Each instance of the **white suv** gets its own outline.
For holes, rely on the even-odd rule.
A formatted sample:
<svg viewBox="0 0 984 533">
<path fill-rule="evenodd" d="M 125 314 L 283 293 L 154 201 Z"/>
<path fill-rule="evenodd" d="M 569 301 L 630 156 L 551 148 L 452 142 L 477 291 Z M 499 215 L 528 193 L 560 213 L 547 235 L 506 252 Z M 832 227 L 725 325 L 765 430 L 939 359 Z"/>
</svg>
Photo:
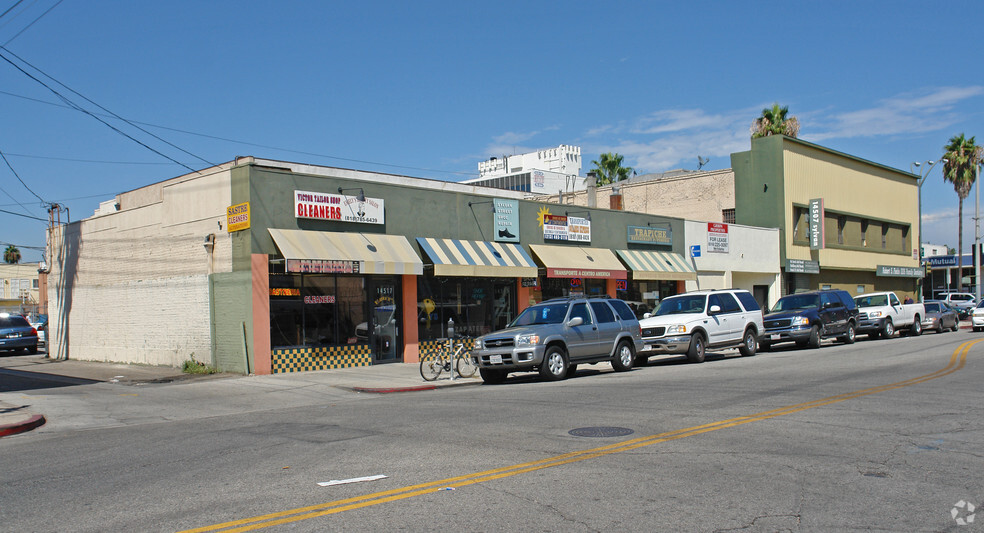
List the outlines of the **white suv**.
<svg viewBox="0 0 984 533">
<path fill-rule="evenodd" d="M 957 309 L 964 316 L 972 312 L 978 303 L 974 294 L 968 293 L 963 293 L 952 292 L 948 293 L 942 293 L 937 295 L 937 299 L 945 302 Z"/>
<path fill-rule="evenodd" d="M 640 322 L 644 346 L 635 364 L 644 364 L 649 356 L 663 354 L 686 354 L 689 361 L 695 363 L 704 362 L 706 349 L 738 348 L 743 356 L 751 356 L 756 353 L 758 340 L 764 332 L 763 312 L 753 296 L 747 290 L 727 289 L 688 292 L 663 299 L 652 314 L 647 314 Z"/>
</svg>

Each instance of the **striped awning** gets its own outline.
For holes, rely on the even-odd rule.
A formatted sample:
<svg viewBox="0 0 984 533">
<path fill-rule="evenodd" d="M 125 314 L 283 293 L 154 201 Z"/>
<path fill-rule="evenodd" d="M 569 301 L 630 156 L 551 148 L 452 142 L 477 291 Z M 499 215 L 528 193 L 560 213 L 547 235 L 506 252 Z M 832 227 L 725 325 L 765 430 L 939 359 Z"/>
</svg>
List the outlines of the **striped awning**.
<svg viewBox="0 0 984 533">
<path fill-rule="evenodd" d="M 669 252 L 634 250 L 617 250 L 617 253 L 632 272 L 633 280 L 697 280 L 697 275 L 694 269 L 681 254 Z"/>
<path fill-rule="evenodd" d="M 440 276 L 477 276 L 500 277 L 537 277 L 538 267 L 519 244 L 417 237 L 417 241 L 426 256 L 433 262 L 435 275 Z"/>
<path fill-rule="evenodd" d="M 538 245 L 529 245 L 532 251 L 547 269 L 547 277 L 554 278 L 626 279 L 627 272 L 622 264 L 611 250 L 607 249 L 576 246 Z"/>
<path fill-rule="evenodd" d="M 422 275 L 424 266 L 409 241 L 402 235 L 367 234 L 276 229 L 270 228 L 269 232 L 279 250 L 287 260 L 287 272 L 378 274 L 407 274 Z"/>
</svg>

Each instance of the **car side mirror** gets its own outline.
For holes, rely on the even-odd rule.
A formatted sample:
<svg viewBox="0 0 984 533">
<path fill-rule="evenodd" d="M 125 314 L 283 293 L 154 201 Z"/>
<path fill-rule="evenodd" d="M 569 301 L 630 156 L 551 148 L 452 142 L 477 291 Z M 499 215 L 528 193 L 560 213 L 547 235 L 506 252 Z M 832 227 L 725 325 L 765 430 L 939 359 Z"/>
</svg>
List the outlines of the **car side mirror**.
<svg viewBox="0 0 984 533">
<path fill-rule="evenodd" d="M 568 328 L 569 327 L 573 327 L 581 325 L 584 321 L 583 318 L 578 316 L 579 317 L 574 317 L 570 319 L 567 323 Z"/>
<path fill-rule="evenodd" d="M 709 309 L 709 313 L 712 314 L 716 314 L 721 312 L 721 307 L 718 305 L 712 305 Z"/>
<path fill-rule="evenodd" d="M 644 313 L 643 316 L 644 319 L 653 317 L 652 316 L 652 314 L 647 312 L 648 313 Z"/>
</svg>

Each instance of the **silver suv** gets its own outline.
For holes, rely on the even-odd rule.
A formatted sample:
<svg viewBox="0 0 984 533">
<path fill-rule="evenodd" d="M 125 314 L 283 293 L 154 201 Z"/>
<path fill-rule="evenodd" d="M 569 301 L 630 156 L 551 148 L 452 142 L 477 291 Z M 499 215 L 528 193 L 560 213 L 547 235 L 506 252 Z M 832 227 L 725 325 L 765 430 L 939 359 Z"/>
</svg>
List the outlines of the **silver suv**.
<svg viewBox="0 0 984 533">
<path fill-rule="evenodd" d="M 706 349 L 738 348 L 744 357 L 756 354 L 758 340 L 765 330 L 763 324 L 763 312 L 754 297 L 746 290 L 727 289 L 723 290 L 695 291 L 669 297 L 662 300 L 652 314 L 646 314 L 640 322 L 645 347 L 635 364 L 644 364 L 649 356 L 663 354 L 686 354 L 690 362 L 699 363 L 704 361 Z"/>
<path fill-rule="evenodd" d="M 630 371 L 636 353 L 642 348 L 639 323 L 629 306 L 621 300 L 604 298 L 560 298 L 546 301 L 529 307 L 504 329 L 477 338 L 471 355 L 486 383 L 502 383 L 510 372 L 538 371 L 544 379 L 552 381 L 563 379 L 575 373 L 578 364 L 610 361 L 616 371 Z"/>
</svg>

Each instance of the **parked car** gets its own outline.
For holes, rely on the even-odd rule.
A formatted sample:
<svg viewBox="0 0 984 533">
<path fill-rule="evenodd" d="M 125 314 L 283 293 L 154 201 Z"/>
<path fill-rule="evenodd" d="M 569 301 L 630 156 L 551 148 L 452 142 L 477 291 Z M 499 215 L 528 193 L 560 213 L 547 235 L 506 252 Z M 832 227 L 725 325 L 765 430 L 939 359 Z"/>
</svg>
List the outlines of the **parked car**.
<svg viewBox="0 0 984 533">
<path fill-rule="evenodd" d="M 928 300 L 924 302 L 925 314 L 922 321 L 922 326 L 923 330 L 933 330 L 939 333 L 942 333 L 948 330 L 957 331 L 959 328 L 959 320 L 957 311 L 947 303 L 939 300 Z"/>
<path fill-rule="evenodd" d="M 936 299 L 943 301 L 956 308 L 961 319 L 966 319 L 977 306 L 978 302 L 974 294 L 957 292 L 946 292 L 938 294 Z"/>
<path fill-rule="evenodd" d="M 911 335 L 916 336 L 922 334 L 922 318 L 926 315 L 923 303 L 911 303 L 903 304 L 894 292 L 877 292 L 860 295 L 854 298 L 859 310 L 857 333 L 866 333 L 870 338 L 882 337 L 889 338 L 893 336 L 896 330 L 904 329 Z"/>
<path fill-rule="evenodd" d="M 756 354 L 759 338 L 764 331 L 763 312 L 752 294 L 744 290 L 730 290 L 695 291 L 664 298 L 651 315 L 647 314 L 640 322 L 644 346 L 636 364 L 643 364 L 651 355 L 668 354 L 685 354 L 690 362 L 699 363 L 704 361 L 706 350 L 738 348 L 744 357 Z"/>
<path fill-rule="evenodd" d="M 23 316 L 5 313 L 0 313 L 0 351 L 18 351 L 23 350 L 31 354 L 36 354 L 38 351 L 38 336 L 37 332 Z"/>
<path fill-rule="evenodd" d="M 45 314 L 38 314 L 27 317 L 30 324 L 37 332 L 39 345 L 46 345 L 46 336 L 48 320 L 48 316 Z"/>
<path fill-rule="evenodd" d="M 819 348 L 822 338 L 834 337 L 847 344 L 854 343 L 858 321 L 858 311 L 854 300 L 847 291 L 832 289 L 791 294 L 779 299 L 764 319 L 765 333 L 759 345 L 764 350 L 770 349 L 772 345 L 785 342 L 795 342 L 797 346 Z"/>
<path fill-rule="evenodd" d="M 984 300 L 981 301 L 973 311 L 971 315 L 972 326 L 973 332 L 978 332 L 984 330 Z"/>
<path fill-rule="evenodd" d="M 575 373 L 578 364 L 609 361 L 617 372 L 630 370 L 636 354 L 642 347 L 639 322 L 627 304 L 619 299 L 593 298 L 562 298 L 549 300 L 529 307 L 521 313 L 504 329 L 477 338 L 471 355 L 485 383 L 502 383 L 510 372 L 538 371 L 543 379 L 553 381 L 563 379 Z"/>
</svg>

